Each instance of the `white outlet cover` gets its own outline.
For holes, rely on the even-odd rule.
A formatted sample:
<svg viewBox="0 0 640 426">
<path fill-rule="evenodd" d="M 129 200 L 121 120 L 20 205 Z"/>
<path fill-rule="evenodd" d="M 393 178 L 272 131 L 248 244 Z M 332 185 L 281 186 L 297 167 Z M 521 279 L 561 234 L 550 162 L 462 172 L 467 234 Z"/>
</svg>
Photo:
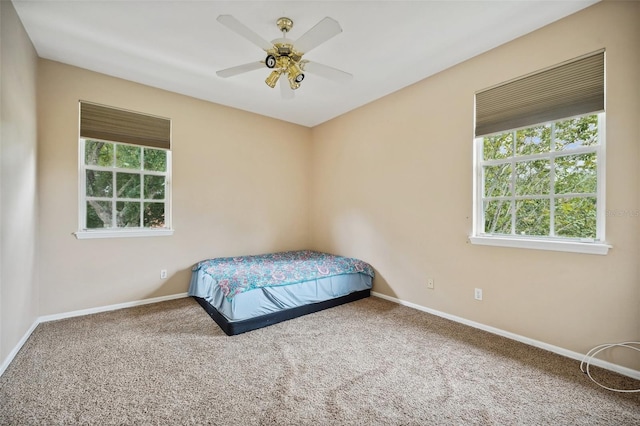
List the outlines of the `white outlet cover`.
<svg viewBox="0 0 640 426">
<path fill-rule="evenodd" d="M 482 300 L 482 289 L 476 288 L 475 287 L 474 298 L 477 300 Z"/>
</svg>

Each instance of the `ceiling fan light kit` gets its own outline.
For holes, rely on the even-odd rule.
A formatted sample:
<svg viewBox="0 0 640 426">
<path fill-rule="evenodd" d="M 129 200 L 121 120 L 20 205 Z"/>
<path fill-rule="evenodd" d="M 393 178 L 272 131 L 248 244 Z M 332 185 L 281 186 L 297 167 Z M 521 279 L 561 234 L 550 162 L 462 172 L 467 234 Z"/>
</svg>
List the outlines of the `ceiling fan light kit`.
<svg viewBox="0 0 640 426">
<path fill-rule="evenodd" d="M 259 47 L 265 51 L 267 55 L 264 61 L 249 63 L 218 71 L 217 75 L 224 78 L 233 76 L 260 68 L 264 66 L 272 70 L 264 82 L 270 87 L 274 89 L 279 80 L 282 87 L 281 75 L 285 75 L 289 83 L 287 88 L 283 87 L 283 97 L 291 99 L 293 91 L 288 94 L 289 89 L 294 90 L 298 89 L 305 78 L 306 65 L 313 64 L 308 71 L 329 79 L 340 81 L 345 81 L 351 79 L 352 75 L 343 71 L 317 63 L 302 59 L 303 55 L 343 31 L 338 22 L 329 17 L 325 18 L 295 41 L 286 38 L 286 34 L 293 28 L 293 21 L 286 17 L 280 17 L 275 23 L 282 33 L 282 37 L 274 40 L 270 43 L 230 15 L 220 15 L 217 20 L 225 26 Z"/>
<path fill-rule="evenodd" d="M 294 90 L 300 87 L 300 83 L 303 81 L 305 76 L 295 59 L 296 58 L 300 61 L 301 56 L 291 49 L 288 50 L 289 54 L 280 54 L 285 49 L 280 49 L 281 44 L 276 44 L 274 50 L 267 52 L 269 53 L 265 60 L 266 67 L 274 70 L 265 81 L 269 87 L 274 88 L 281 74 L 286 74 L 290 85 L 291 89 Z"/>
</svg>

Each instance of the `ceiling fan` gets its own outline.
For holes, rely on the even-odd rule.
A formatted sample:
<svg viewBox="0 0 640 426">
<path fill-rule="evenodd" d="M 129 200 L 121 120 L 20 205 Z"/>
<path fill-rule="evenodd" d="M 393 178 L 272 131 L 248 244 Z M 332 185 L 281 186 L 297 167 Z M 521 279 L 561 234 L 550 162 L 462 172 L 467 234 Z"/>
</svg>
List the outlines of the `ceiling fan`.
<svg viewBox="0 0 640 426">
<path fill-rule="evenodd" d="M 272 70 L 264 82 L 273 89 L 279 80 L 283 98 L 288 99 L 292 98 L 295 90 L 299 88 L 305 77 L 305 72 L 309 72 L 332 80 L 341 82 L 350 80 L 353 76 L 348 73 L 326 65 L 302 59 L 304 54 L 342 32 L 342 29 L 337 21 L 329 17 L 323 19 L 295 41 L 286 38 L 286 34 L 293 28 L 293 22 L 290 18 L 282 17 L 277 20 L 276 24 L 282 33 L 282 37 L 269 42 L 239 21 L 231 15 L 221 15 L 216 19 L 228 28 L 264 50 L 268 54 L 264 60 L 240 65 L 217 71 L 218 76 L 225 78 L 266 67 Z M 288 84 L 282 82 L 279 77 L 286 77 Z"/>
</svg>

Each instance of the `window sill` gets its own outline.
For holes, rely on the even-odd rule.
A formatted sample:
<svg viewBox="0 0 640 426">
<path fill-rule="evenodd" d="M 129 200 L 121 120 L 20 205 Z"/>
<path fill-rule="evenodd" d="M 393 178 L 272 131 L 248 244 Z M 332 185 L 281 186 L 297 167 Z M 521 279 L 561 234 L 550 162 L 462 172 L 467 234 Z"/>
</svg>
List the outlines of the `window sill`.
<svg viewBox="0 0 640 426">
<path fill-rule="evenodd" d="M 470 236 L 469 241 L 475 245 L 481 245 L 505 247 L 543 250 L 567 252 L 602 255 L 606 255 L 612 246 L 604 243 L 596 242 L 564 241 L 537 239 L 526 239 L 512 238 L 505 236 Z"/>
<path fill-rule="evenodd" d="M 89 239 L 112 238 L 145 237 L 168 236 L 173 235 L 174 229 L 120 229 L 118 230 L 84 230 L 73 233 L 77 239 Z"/>
</svg>

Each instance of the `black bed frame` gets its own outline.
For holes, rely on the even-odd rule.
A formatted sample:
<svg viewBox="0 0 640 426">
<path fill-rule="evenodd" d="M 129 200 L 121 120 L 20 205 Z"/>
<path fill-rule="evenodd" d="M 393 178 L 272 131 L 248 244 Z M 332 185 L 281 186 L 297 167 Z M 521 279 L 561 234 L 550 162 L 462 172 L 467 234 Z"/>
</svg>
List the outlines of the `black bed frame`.
<svg viewBox="0 0 640 426">
<path fill-rule="evenodd" d="M 230 321 L 208 302 L 204 299 L 196 296 L 192 296 L 205 310 L 227 335 L 231 336 L 261 328 L 294 318 L 323 310 L 350 302 L 365 298 L 370 296 L 370 289 L 357 291 L 344 296 L 324 301 L 279 311 L 253 318 L 237 321 Z"/>
</svg>

